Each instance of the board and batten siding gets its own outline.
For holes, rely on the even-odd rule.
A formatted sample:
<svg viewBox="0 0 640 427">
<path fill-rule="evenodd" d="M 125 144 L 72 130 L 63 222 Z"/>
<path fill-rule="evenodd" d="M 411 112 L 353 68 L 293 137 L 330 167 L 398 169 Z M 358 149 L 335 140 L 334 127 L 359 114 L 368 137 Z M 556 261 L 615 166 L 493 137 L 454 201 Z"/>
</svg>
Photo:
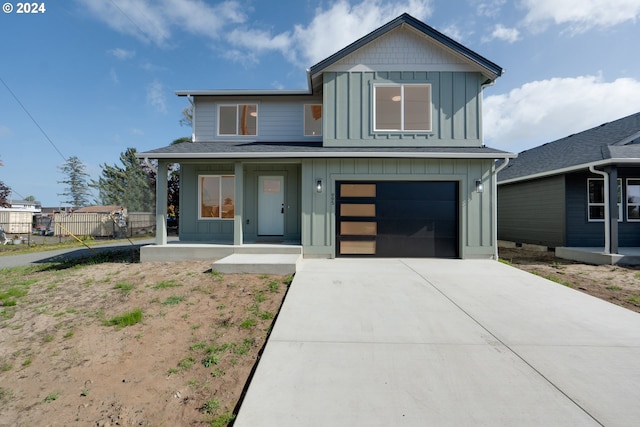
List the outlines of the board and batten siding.
<svg viewBox="0 0 640 427">
<path fill-rule="evenodd" d="M 416 71 L 404 72 L 400 71 L 388 72 L 325 72 L 323 89 L 324 103 L 324 146 L 387 146 L 391 144 L 395 146 L 442 146 L 475 147 L 482 145 L 481 110 L 481 74 L 474 72 L 436 72 Z M 431 84 L 432 120 L 432 130 L 428 132 L 402 132 L 374 131 L 373 104 L 374 100 L 373 89 L 375 84 L 425 84 Z"/>
<path fill-rule="evenodd" d="M 304 104 L 322 104 L 322 99 L 318 96 L 314 97 L 310 96 L 296 97 L 281 96 L 259 97 L 227 97 L 195 96 L 194 121 L 195 142 L 213 142 L 217 140 L 228 140 L 275 141 L 321 141 L 323 136 L 304 136 Z M 258 104 L 258 128 L 256 136 L 242 136 L 218 135 L 218 106 L 222 104 L 243 104 L 241 103 Z"/>
<path fill-rule="evenodd" d="M 305 256 L 331 257 L 335 255 L 335 195 L 336 182 L 347 180 L 376 181 L 456 181 L 459 186 L 459 253 L 461 258 L 489 258 L 494 255 L 493 232 L 492 185 L 492 160 L 416 159 L 304 159 L 302 165 L 302 240 Z M 481 193 L 475 191 L 475 179 L 483 179 L 485 191 Z M 314 187 L 317 178 L 322 180 L 324 188 L 323 193 L 318 193 Z"/>
<path fill-rule="evenodd" d="M 506 184 L 498 186 L 498 239 L 512 242 L 533 244 L 551 247 L 564 246 L 566 242 L 565 217 L 565 183 L 564 176 L 556 176 L 537 180 L 511 184 Z"/>
</svg>

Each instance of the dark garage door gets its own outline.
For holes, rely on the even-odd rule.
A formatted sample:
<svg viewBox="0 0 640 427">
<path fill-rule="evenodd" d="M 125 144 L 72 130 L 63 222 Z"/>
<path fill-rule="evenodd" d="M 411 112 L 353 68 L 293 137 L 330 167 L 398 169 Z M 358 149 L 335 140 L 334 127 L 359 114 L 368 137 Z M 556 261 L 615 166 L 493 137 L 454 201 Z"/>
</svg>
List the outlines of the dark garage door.
<svg viewBox="0 0 640 427">
<path fill-rule="evenodd" d="M 403 181 L 351 182 L 343 181 L 337 183 L 337 214 L 337 256 L 415 257 L 437 257 L 454 258 L 458 257 L 458 182 L 421 182 Z"/>
</svg>

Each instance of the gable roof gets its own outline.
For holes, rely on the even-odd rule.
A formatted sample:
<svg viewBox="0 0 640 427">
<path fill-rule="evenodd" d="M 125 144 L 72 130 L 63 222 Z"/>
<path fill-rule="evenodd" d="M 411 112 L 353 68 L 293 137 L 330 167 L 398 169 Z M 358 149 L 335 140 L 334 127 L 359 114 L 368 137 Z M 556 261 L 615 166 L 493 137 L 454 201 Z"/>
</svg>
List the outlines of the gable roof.
<svg viewBox="0 0 640 427">
<path fill-rule="evenodd" d="M 460 55 L 470 62 L 480 67 L 487 78 L 485 83 L 489 83 L 501 76 L 504 70 L 498 65 L 436 30 L 428 25 L 408 14 L 405 13 L 391 21 L 316 64 L 311 67 L 309 72 L 312 79 L 328 67 L 350 54 L 383 35 L 403 25 L 406 25 L 430 38 L 454 53 Z"/>
<path fill-rule="evenodd" d="M 307 96 L 314 93 L 314 88 L 321 87 L 321 82 L 318 78 L 324 70 L 362 47 L 395 29 L 405 25 L 411 28 L 436 42 L 450 52 L 462 58 L 466 61 L 476 66 L 486 78 L 484 84 L 491 83 L 501 76 L 504 71 L 501 67 L 421 21 L 406 13 L 405 13 L 396 18 L 314 65 L 308 71 L 308 82 L 309 86 L 307 90 L 292 90 L 288 91 L 278 90 L 179 90 L 174 93 L 179 96 L 228 96 L 232 95 L 259 96 Z"/>
<path fill-rule="evenodd" d="M 501 184 L 560 174 L 587 168 L 591 165 L 601 166 L 625 163 L 631 163 L 640 164 L 640 112 L 566 137 L 520 153 L 498 175 L 498 182 Z"/>
</svg>

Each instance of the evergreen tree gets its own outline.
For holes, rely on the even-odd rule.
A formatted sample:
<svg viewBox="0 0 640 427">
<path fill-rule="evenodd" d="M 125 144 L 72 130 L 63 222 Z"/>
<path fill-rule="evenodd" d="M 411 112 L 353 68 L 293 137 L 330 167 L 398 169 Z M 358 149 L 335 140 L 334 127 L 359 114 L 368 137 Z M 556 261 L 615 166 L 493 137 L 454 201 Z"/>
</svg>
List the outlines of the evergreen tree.
<svg viewBox="0 0 640 427">
<path fill-rule="evenodd" d="M 11 189 L 7 186 L 3 183 L 5 182 L 0 181 L 0 207 L 9 207 L 9 199 L 11 195 Z"/>
<path fill-rule="evenodd" d="M 57 194 L 60 196 L 64 196 L 66 199 L 61 202 L 76 207 L 88 206 L 91 193 L 88 186 L 87 179 L 89 176 L 85 171 L 85 166 L 76 156 L 72 156 L 63 165 L 58 167 L 66 177 L 66 179 L 57 183 L 66 184 L 65 192 Z"/>
<path fill-rule="evenodd" d="M 97 181 L 92 180 L 90 186 L 98 190 L 100 202 L 104 205 L 116 205 L 125 207 L 130 212 L 155 212 L 155 184 L 156 176 L 152 169 L 142 163 L 135 157 L 136 151 L 133 147 L 128 149 L 120 155 L 121 166 L 115 165 L 111 166 L 106 164 L 101 165 L 102 173 Z"/>
</svg>

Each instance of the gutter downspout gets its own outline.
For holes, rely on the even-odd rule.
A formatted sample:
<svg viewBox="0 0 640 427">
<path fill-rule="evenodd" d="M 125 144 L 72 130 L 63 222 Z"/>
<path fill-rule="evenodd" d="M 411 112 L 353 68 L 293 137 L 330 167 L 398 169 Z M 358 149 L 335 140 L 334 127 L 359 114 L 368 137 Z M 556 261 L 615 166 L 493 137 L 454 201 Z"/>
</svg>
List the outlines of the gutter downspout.
<svg viewBox="0 0 640 427">
<path fill-rule="evenodd" d="M 607 172 L 601 171 L 595 169 L 594 165 L 589 165 L 589 171 L 595 174 L 603 176 L 604 180 L 604 224 L 605 241 L 604 254 L 610 254 L 610 229 L 609 198 L 609 176 Z"/>
<path fill-rule="evenodd" d="M 493 174 L 494 176 L 492 194 L 493 201 L 492 203 L 495 208 L 495 212 L 493 216 L 493 239 L 495 246 L 495 250 L 494 259 L 497 260 L 499 259 L 498 250 L 498 239 L 497 235 L 498 233 L 497 202 L 497 176 L 499 172 L 508 166 L 510 159 L 505 157 L 503 163 L 495 170 Z"/>
</svg>

